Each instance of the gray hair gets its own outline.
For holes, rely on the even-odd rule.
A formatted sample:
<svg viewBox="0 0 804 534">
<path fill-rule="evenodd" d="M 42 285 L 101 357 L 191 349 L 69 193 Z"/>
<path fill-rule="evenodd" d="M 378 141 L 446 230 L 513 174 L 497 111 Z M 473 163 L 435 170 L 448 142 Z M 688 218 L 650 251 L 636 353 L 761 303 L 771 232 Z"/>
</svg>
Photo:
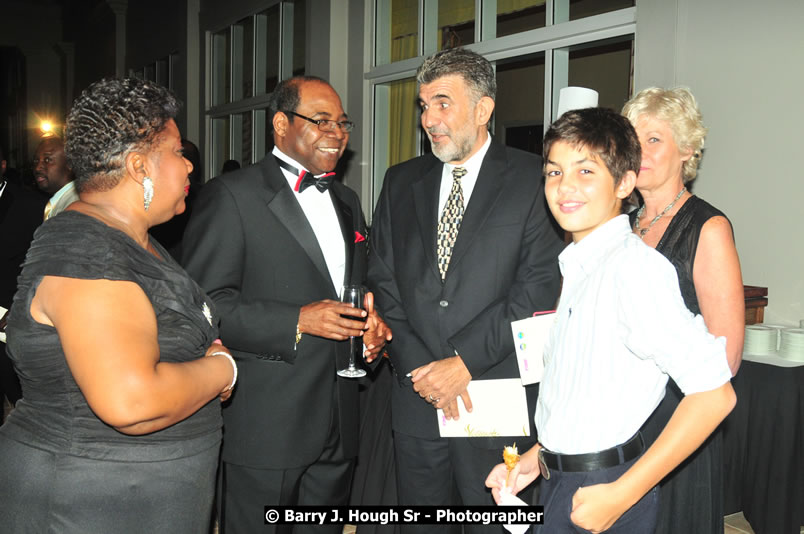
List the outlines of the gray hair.
<svg viewBox="0 0 804 534">
<path fill-rule="evenodd" d="M 688 88 L 682 87 L 667 89 L 653 87 L 642 90 L 624 105 L 622 112 L 635 126 L 642 115 L 667 122 L 673 133 L 674 141 L 680 150 L 692 150 L 692 157 L 688 160 L 682 165 L 683 182 L 688 183 L 696 177 L 707 130 L 702 123 L 702 115 L 699 109 L 695 98 Z"/>
<path fill-rule="evenodd" d="M 484 57 L 472 51 L 462 48 L 452 48 L 438 52 L 427 58 L 417 71 L 416 78 L 419 85 L 430 83 L 441 77 L 452 75 L 460 75 L 473 95 L 475 102 L 486 96 L 494 100 L 496 96 L 496 77 L 491 63 Z"/>
</svg>

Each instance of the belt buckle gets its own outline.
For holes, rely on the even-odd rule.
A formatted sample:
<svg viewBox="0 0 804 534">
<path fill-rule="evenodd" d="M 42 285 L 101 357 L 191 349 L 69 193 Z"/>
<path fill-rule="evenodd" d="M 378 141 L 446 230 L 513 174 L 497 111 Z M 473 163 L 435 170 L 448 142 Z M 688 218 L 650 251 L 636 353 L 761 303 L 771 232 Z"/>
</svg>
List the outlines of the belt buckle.
<svg viewBox="0 0 804 534">
<path fill-rule="evenodd" d="M 544 460 L 544 446 L 538 450 L 538 462 L 540 470 L 542 477 L 546 480 L 550 480 L 550 472 Z"/>
</svg>

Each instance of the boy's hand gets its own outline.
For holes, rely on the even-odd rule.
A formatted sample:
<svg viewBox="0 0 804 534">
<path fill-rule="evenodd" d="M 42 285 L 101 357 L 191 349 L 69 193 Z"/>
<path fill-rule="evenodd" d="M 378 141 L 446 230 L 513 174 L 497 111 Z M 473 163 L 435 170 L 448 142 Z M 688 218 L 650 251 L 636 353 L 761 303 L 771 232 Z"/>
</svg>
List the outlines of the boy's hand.
<svg viewBox="0 0 804 534">
<path fill-rule="evenodd" d="M 505 464 L 501 463 L 495 466 L 489 474 L 485 482 L 486 487 L 491 488 L 493 498 L 497 504 L 501 504 L 501 491 L 507 492 L 513 495 L 517 494 L 532 483 L 540 474 L 537 458 L 540 446 L 536 445 L 520 457 L 520 461 L 509 474 L 508 470 Z"/>
<path fill-rule="evenodd" d="M 579 488 L 573 496 L 570 519 L 575 525 L 594 533 L 599 533 L 608 530 L 630 507 L 627 502 L 620 494 L 615 483 L 600 484 Z"/>
</svg>

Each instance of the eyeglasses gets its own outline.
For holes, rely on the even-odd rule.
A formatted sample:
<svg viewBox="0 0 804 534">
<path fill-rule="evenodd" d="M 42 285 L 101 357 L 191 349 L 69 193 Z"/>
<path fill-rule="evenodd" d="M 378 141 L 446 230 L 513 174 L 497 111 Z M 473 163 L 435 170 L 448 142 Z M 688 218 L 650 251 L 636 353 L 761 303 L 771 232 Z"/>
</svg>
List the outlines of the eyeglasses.
<svg viewBox="0 0 804 534">
<path fill-rule="evenodd" d="M 342 132 L 347 133 L 351 132 L 355 126 L 354 122 L 346 120 L 347 121 L 336 121 L 324 119 L 313 119 L 292 111 L 284 111 L 285 114 L 296 116 L 317 125 L 319 129 L 324 132 L 329 132 L 334 131 L 336 127 L 341 129 Z"/>
</svg>

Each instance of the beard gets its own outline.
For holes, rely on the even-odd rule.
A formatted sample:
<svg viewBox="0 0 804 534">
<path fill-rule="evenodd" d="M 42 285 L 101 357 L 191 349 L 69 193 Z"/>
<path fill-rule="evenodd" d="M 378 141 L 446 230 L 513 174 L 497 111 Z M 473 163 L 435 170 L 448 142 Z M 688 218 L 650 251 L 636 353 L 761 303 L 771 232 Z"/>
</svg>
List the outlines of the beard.
<svg viewBox="0 0 804 534">
<path fill-rule="evenodd" d="M 433 154 L 441 161 L 445 163 L 463 161 L 471 152 L 477 140 L 478 136 L 477 132 L 471 125 L 467 125 L 467 127 L 458 132 L 453 132 L 448 129 L 433 128 L 427 129 L 428 136 L 430 140 Z M 442 135 L 447 136 L 445 140 L 438 144 L 434 143 L 432 139 L 431 135 Z"/>
</svg>

